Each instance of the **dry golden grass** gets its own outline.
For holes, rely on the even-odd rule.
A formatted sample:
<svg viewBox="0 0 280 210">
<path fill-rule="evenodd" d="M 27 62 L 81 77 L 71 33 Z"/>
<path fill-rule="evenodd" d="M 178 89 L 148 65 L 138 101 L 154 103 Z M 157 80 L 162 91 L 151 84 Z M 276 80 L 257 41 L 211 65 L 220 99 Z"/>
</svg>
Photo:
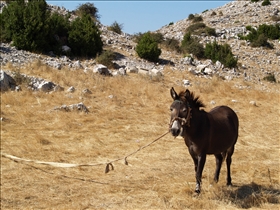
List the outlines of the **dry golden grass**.
<svg viewBox="0 0 280 210">
<path fill-rule="evenodd" d="M 73 86 L 77 89 L 75 93 L 57 92 L 51 93 L 31 92 L 24 88 L 22 92 L 6 92 L 1 94 L 1 115 L 4 119 L 1 123 L 1 152 L 32 160 L 85 164 L 90 163 L 104 163 L 125 156 L 150 142 L 167 131 L 169 120 L 169 107 L 172 101 L 169 91 L 173 85 L 177 91 L 184 89 L 177 83 L 183 79 L 189 79 L 193 85 L 190 89 L 200 96 L 207 106 L 207 112 L 214 106 L 209 103 L 213 99 L 217 105 L 229 105 L 237 112 L 240 122 L 239 137 L 233 157 L 232 170 L 233 187 L 229 188 L 225 187 L 226 171 L 224 164 L 221 171 L 220 181 L 217 185 L 212 182 L 215 165 L 214 156 L 208 156 L 203 173 L 202 194 L 198 197 L 193 195 L 195 185 L 194 166 L 182 138 L 173 139 L 169 134 L 154 144 L 129 157 L 127 167 L 122 160 L 114 163 L 114 170 L 105 175 L 105 165 L 93 167 L 59 168 L 32 163 L 15 162 L 1 156 L 1 209 L 174 209 L 280 209 L 279 166 L 280 115 L 279 98 L 279 85 L 265 83 L 272 92 L 261 92 L 258 85 L 237 80 L 226 82 L 216 78 L 210 80 L 197 78 L 185 71 L 173 71 L 166 66 L 164 78 L 153 78 L 131 74 L 125 77 L 104 77 L 80 71 L 72 71 L 65 69 L 58 71 L 45 66 L 37 62 L 21 68 L 20 72 L 32 75 L 38 75 L 61 85 L 66 88 Z M 53 107 L 82 102 L 90 109 L 89 113 L 55 111 Z M 251 85 L 250 89 L 237 89 L 236 84 L 244 86 Z M 81 93 L 86 87 L 94 93 L 87 95 Z M 256 101 L 257 107 L 248 103 L 252 100 Z"/>
</svg>

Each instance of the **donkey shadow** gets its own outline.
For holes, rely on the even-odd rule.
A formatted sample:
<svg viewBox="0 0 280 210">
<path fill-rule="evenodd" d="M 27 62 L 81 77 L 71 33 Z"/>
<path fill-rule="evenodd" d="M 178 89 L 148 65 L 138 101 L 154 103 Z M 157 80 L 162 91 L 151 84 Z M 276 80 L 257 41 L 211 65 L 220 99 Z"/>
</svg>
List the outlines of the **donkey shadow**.
<svg viewBox="0 0 280 210">
<path fill-rule="evenodd" d="M 280 202 L 280 189 L 277 189 L 272 186 L 268 187 L 262 186 L 253 182 L 250 184 L 239 186 L 235 186 L 234 185 L 233 190 L 227 190 L 229 189 L 224 190 L 225 196 L 229 200 L 235 205 L 239 208 L 248 209 L 254 207 L 259 207 L 263 204 L 265 203 L 274 204 L 279 204 Z"/>
</svg>

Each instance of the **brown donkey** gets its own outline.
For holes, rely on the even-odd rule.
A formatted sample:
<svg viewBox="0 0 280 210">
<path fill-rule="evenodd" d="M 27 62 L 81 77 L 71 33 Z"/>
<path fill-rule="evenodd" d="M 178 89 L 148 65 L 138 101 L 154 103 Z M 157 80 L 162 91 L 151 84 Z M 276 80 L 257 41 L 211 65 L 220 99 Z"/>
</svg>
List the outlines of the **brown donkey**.
<svg viewBox="0 0 280 210">
<path fill-rule="evenodd" d="M 202 173 L 206 159 L 206 154 L 211 154 L 215 155 L 216 161 L 216 169 L 214 177 L 214 181 L 218 182 L 221 166 L 224 159 L 226 158 L 227 170 L 227 185 L 231 185 L 231 177 L 230 166 L 232 161 L 231 157 L 234 151 L 234 147 L 238 137 L 238 130 L 239 124 L 237 115 L 232 109 L 226 106 L 218 106 L 214 108 L 209 112 L 200 109 L 201 107 L 205 107 L 199 98 L 194 96 L 193 92 L 190 92 L 188 89 L 177 94 L 173 87 L 172 87 L 170 91 L 173 102 L 170 108 L 171 112 L 170 131 L 174 137 L 181 135 L 184 139 L 185 143 L 194 162 L 195 167 L 196 183 L 195 193 L 200 193 L 201 189 L 201 181 Z"/>
</svg>

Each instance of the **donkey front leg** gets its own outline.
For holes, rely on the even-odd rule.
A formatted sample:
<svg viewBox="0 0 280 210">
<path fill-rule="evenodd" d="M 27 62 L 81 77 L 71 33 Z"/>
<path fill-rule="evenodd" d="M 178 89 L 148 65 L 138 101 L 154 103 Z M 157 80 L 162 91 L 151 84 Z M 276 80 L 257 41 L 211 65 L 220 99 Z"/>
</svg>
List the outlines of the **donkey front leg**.
<svg viewBox="0 0 280 210">
<path fill-rule="evenodd" d="M 201 180 L 202 176 L 203 169 L 205 164 L 206 158 L 206 154 L 202 154 L 200 155 L 199 155 L 197 159 L 198 161 L 198 163 L 196 173 L 196 185 L 195 192 L 199 194 L 201 192 L 201 188 L 200 186 L 202 182 Z"/>
</svg>

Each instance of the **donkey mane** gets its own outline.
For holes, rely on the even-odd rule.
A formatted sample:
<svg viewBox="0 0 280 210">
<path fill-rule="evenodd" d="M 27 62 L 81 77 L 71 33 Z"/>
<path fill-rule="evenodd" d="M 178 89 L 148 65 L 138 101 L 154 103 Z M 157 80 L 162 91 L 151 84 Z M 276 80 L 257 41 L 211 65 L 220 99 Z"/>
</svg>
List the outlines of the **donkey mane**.
<svg viewBox="0 0 280 210">
<path fill-rule="evenodd" d="M 185 102 L 183 103 L 187 103 L 187 102 L 192 106 L 199 109 L 201 107 L 205 107 L 205 104 L 200 100 L 199 96 L 195 96 L 193 92 L 191 92 L 188 90 L 187 89 L 185 93 L 185 91 L 181 91 L 178 95 L 181 101 Z"/>
</svg>

